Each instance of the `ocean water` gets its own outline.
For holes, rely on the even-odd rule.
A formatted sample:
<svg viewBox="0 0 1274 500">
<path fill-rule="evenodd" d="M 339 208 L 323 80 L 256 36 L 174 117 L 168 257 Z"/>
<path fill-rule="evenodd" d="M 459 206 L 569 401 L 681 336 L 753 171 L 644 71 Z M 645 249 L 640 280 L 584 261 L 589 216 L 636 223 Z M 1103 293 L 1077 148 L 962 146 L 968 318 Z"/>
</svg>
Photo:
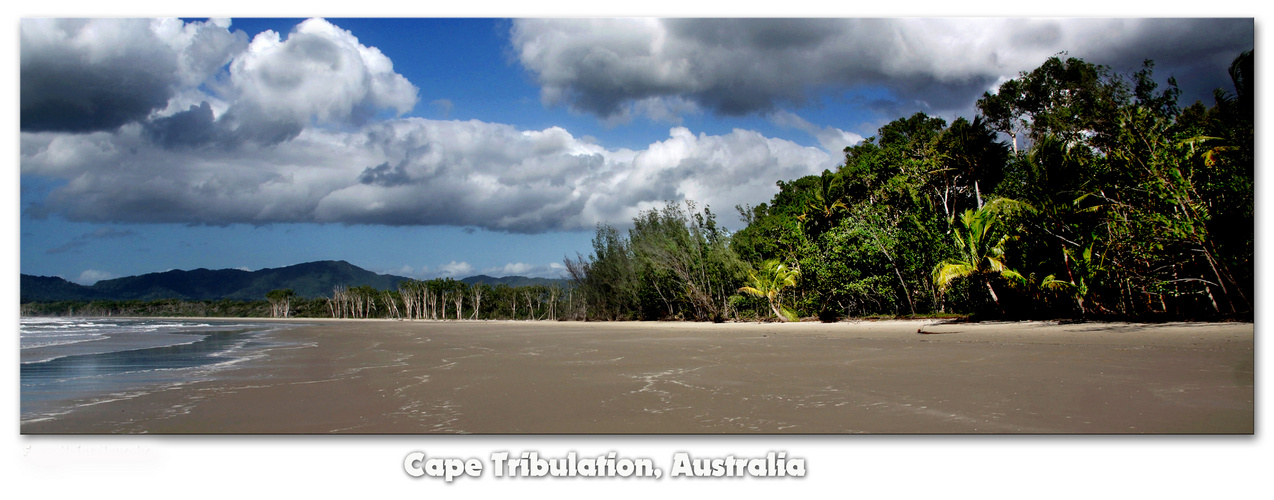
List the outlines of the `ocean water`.
<svg viewBox="0 0 1274 500">
<path fill-rule="evenodd" d="M 74 318 L 22 318 L 20 324 L 20 378 L 21 422 L 29 422 L 55 418 L 83 407 L 120 399 L 126 399 L 216 377 L 219 372 L 238 363 L 264 355 L 266 349 L 281 345 L 270 333 L 294 326 L 289 324 L 242 321 L 215 321 L 156 319 Z"/>
</svg>

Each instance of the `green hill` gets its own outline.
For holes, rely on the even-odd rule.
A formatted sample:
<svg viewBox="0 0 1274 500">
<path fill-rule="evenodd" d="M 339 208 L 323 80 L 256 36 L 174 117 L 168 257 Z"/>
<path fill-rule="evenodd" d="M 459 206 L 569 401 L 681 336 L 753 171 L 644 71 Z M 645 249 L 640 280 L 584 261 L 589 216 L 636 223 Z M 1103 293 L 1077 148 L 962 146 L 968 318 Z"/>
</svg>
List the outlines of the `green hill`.
<svg viewBox="0 0 1274 500">
<path fill-rule="evenodd" d="M 75 284 L 58 277 L 21 275 L 21 299 L 22 303 L 35 302 L 109 300 L 139 300 L 146 301 L 162 299 L 203 300 L 262 300 L 269 291 L 279 289 L 292 289 L 301 297 L 313 298 L 329 296 L 335 286 L 369 286 L 381 290 L 396 289 L 399 282 L 410 278 L 375 273 L 343 261 L 318 261 L 284 267 L 248 271 L 233 269 L 211 270 L 207 269 L 175 270 L 100 281 L 91 286 Z M 481 283 L 515 286 L 562 284 L 566 281 L 518 276 L 498 278 L 481 275 L 460 280 L 468 284 Z"/>
<path fill-rule="evenodd" d="M 398 282 L 408 278 L 373 273 L 344 261 L 319 261 L 285 267 L 247 271 L 232 269 L 211 270 L 207 269 L 175 270 L 100 281 L 92 286 L 77 285 L 57 277 L 21 276 L 21 297 L 23 302 L 38 301 L 42 302 L 70 300 L 148 300 L 167 299 L 198 300 L 262 300 L 267 292 L 277 289 L 293 289 L 299 296 L 312 298 L 330 295 L 334 286 L 371 286 L 378 289 L 395 289 Z"/>
<path fill-rule="evenodd" d="M 92 288 L 70 282 L 60 277 L 33 276 L 22 274 L 20 282 L 21 303 L 25 303 L 33 301 L 81 301 L 96 300 L 101 298 Z"/>
</svg>

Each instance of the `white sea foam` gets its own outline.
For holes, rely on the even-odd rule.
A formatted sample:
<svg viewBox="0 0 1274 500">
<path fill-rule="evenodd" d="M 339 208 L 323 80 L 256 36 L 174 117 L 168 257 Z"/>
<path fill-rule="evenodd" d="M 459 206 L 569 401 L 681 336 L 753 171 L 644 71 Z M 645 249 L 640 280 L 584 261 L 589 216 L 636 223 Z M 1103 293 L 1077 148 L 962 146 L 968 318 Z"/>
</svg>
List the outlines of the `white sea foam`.
<svg viewBox="0 0 1274 500">
<path fill-rule="evenodd" d="M 188 344 L 202 340 L 204 334 L 236 330 L 253 329 L 276 330 L 278 326 L 247 323 L 224 323 L 216 324 L 205 322 L 162 320 L 128 320 L 93 318 L 22 318 L 20 328 L 21 360 L 23 364 L 44 362 L 68 356 L 117 352 Z"/>
<path fill-rule="evenodd" d="M 269 333 L 292 327 L 288 325 L 241 322 L 213 322 L 169 320 L 78 318 L 23 318 L 21 322 L 21 420 L 24 424 L 55 418 L 76 409 L 137 397 L 216 377 L 218 372 L 243 362 L 263 358 L 270 349 L 285 346 L 269 339 Z M 208 348 L 181 349 L 205 340 Z"/>
</svg>

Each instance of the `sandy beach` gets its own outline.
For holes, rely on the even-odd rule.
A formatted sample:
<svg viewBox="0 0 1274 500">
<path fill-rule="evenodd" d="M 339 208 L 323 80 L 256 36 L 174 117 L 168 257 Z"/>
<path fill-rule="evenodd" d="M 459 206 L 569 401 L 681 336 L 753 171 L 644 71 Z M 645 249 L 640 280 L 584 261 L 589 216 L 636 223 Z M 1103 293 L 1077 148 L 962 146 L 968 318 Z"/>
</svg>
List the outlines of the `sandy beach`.
<svg viewBox="0 0 1274 500">
<path fill-rule="evenodd" d="M 754 324 L 298 320 L 306 325 L 269 334 L 285 344 L 267 355 L 229 368 L 212 380 L 83 407 L 57 418 L 22 423 L 22 434 L 67 433 L 292 433 L 677 434 L 888 433 L 892 434 L 1211 433 L 1254 433 L 1254 332 L 1252 323 L 1088 324 L 1018 323 L 940 324 L 930 321 Z"/>
</svg>

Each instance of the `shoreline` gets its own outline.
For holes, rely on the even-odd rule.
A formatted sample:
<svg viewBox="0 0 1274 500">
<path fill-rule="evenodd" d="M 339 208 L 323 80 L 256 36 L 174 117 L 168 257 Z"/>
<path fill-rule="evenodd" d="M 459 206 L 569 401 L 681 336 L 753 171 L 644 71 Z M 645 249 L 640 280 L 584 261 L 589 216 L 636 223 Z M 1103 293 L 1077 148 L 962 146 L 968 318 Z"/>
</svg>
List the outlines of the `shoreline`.
<svg viewBox="0 0 1274 500">
<path fill-rule="evenodd" d="M 270 321 L 300 324 L 274 333 L 286 345 L 268 348 L 262 357 L 228 368 L 219 380 L 195 382 L 177 388 L 79 409 L 51 420 L 21 423 L 21 434 L 93 433 L 370 434 L 467 433 L 494 434 L 815 434 L 862 433 L 908 434 L 1195 433 L 1250 434 L 1254 431 L 1254 329 L 1252 323 L 943 323 L 939 320 L 881 320 L 831 323 L 733 323 L 275 318 Z M 240 318 L 179 318 L 183 319 L 244 321 Z"/>
<path fill-rule="evenodd" d="M 90 338 L 35 346 L 21 349 L 20 391 L 20 423 L 44 420 L 115 399 L 130 398 L 170 386 L 178 386 L 215 376 L 223 368 L 249 360 L 271 343 L 264 337 L 272 331 L 294 327 L 283 323 L 240 321 L 212 322 L 200 320 L 176 321 L 165 319 L 132 320 L 114 318 L 87 320 L 102 326 L 83 328 L 94 332 Z M 41 340 L 40 332 L 36 332 L 34 337 Z M 83 322 L 73 326 L 86 327 Z"/>
<path fill-rule="evenodd" d="M 562 319 L 558 320 L 538 319 L 534 320 L 516 319 L 418 319 L 392 318 L 296 318 L 272 318 L 248 316 L 53 316 L 18 315 L 19 320 L 32 318 L 161 320 L 200 320 L 223 321 L 241 320 L 254 321 L 335 321 L 384 321 L 390 323 L 458 323 L 567 324 L 670 324 L 745 325 L 750 324 L 773 325 L 798 325 L 809 324 L 832 325 L 871 323 L 923 323 L 927 321 L 934 323 L 980 325 L 1029 324 L 1079 325 L 1108 324 L 1151 325 L 1184 324 L 1255 324 L 1251 319 L 1190 320 L 1141 321 L 1119 320 L 1077 320 L 1065 318 L 1049 319 L 997 319 L 968 321 L 961 318 L 845 318 L 827 323 L 814 318 L 805 318 L 798 321 L 756 321 L 728 320 L 717 323 L 709 321 L 675 320 L 615 320 L 611 321 Z"/>
</svg>

